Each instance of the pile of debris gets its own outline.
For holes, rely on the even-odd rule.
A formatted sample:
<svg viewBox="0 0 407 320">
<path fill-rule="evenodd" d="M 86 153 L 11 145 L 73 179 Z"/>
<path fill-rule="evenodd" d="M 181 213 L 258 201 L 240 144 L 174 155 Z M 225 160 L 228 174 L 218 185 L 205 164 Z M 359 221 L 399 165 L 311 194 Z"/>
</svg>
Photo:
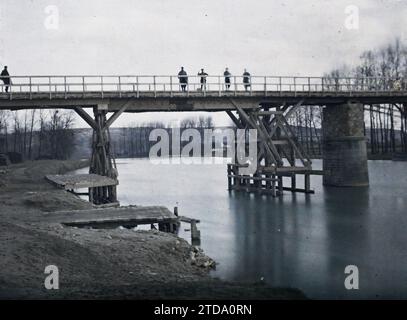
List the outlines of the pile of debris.
<svg viewBox="0 0 407 320">
<path fill-rule="evenodd" d="M 191 264 L 200 267 L 210 270 L 211 269 L 216 269 L 216 263 L 214 260 L 207 256 L 205 254 L 201 248 L 194 246 L 193 245 L 190 255 Z"/>
</svg>

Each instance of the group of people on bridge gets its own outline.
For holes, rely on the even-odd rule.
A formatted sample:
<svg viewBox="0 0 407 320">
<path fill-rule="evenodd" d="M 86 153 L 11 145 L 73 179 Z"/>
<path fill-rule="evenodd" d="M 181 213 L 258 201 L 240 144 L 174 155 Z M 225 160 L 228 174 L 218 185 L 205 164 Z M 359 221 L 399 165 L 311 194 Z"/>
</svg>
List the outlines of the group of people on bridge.
<svg viewBox="0 0 407 320">
<path fill-rule="evenodd" d="M 389 79 L 385 87 L 389 89 L 398 91 L 407 89 L 407 81 L 403 78 L 398 77 L 395 79 Z M 7 66 L 5 66 L 0 75 L 0 80 L 4 83 L 0 91 L 4 91 L 8 93 L 11 85 L 13 85 L 10 75 L 8 71 Z M 188 74 L 182 66 L 178 74 L 178 77 L 181 91 L 185 92 L 185 91 L 189 90 Z M 231 87 L 232 83 L 232 78 L 234 78 L 233 84 L 234 84 L 236 89 L 237 84 L 236 77 L 232 75 L 227 66 L 223 74 L 224 79 L 225 91 L 229 91 Z M 207 91 L 207 77 L 209 77 L 208 73 L 202 68 L 197 75 L 200 79 L 200 87 L 196 90 Z M 252 83 L 251 74 L 245 68 L 242 77 L 242 83 L 246 91 L 251 90 Z M 339 78 L 332 78 L 335 82 L 334 86 L 339 87 L 341 86 Z M 369 86 L 368 90 L 377 90 L 377 78 L 375 83 L 371 86 Z M 30 91 L 31 89 L 31 77 L 30 79 Z M 120 76 L 119 81 L 120 83 Z"/>
<path fill-rule="evenodd" d="M 188 83 L 188 75 L 183 66 L 181 69 L 178 74 L 178 77 L 181 89 L 184 93 L 186 91 Z M 203 68 L 197 74 L 200 78 L 200 89 L 201 91 L 206 90 L 206 85 L 207 81 L 206 78 L 208 77 L 208 73 L 205 72 Z M 251 83 L 251 76 L 247 69 L 244 69 L 243 78 L 243 84 L 246 91 L 250 89 Z M 231 85 L 231 81 L 232 75 L 227 67 L 226 67 L 223 76 L 224 74 L 224 79 L 226 91 L 230 90 Z"/>
</svg>

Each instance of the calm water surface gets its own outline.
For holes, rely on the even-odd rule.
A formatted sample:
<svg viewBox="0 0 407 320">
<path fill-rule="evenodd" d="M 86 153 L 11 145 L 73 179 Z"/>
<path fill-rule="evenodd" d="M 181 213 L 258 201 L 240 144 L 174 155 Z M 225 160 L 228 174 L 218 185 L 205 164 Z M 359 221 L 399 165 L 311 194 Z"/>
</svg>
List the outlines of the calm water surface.
<svg viewBox="0 0 407 320">
<path fill-rule="evenodd" d="M 205 252 L 219 263 L 213 275 L 226 280 L 247 281 L 264 281 L 274 286 L 294 287 L 303 290 L 310 298 L 407 298 L 407 162 L 369 161 L 370 188 L 323 188 L 321 176 L 313 177 L 312 184 L 315 194 L 311 195 L 285 193 L 281 198 L 227 191 L 226 164 L 202 164 L 154 165 L 147 159 L 118 159 L 119 183 L 118 194 L 121 204 L 162 205 L 172 208 L 178 205 L 180 215 L 200 219 L 201 245 Z M 355 265 L 359 268 L 360 290 L 346 290 L 344 286 L 344 270 L 347 265 Z M 183 230 L 189 226 L 183 224 L 181 235 L 189 241 L 191 235 Z M 321 168 L 322 162 L 315 159 L 313 168 Z"/>
</svg>

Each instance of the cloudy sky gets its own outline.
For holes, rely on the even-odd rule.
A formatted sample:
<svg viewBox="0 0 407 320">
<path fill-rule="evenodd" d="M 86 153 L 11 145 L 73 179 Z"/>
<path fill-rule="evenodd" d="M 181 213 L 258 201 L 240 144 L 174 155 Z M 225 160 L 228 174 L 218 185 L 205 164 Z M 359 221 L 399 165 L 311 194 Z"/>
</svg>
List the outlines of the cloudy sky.
<svg viewBox="0 0 407 320">
<path fill-rule="evenodd" d="M 318 76 L 331 69 L 346 64 L 355 64 L 364 50 L 382 46 L 398 37 L 406 43 L 407 18 L 407 0 L 309 0 L 305 1 L 291 0 L 281 1 L 265 0 L 37 0 L 0 0 L 0 64 L 7 64 L 12 75 L 87 74 L 176 74 L 182 64 L 190 74 L 195 74 L 203 66 L 209 74 L 221 74 L 227 65 L 233 74 L 241 74 L 244 68 L 248 68 L 252 75 L 291 75 Z M 349 20 L 349 6 L 359 9 L 359 26 L 356 30 L 347 28 Z M 116 125 L 124 125 L 131 122 L 151 119 L 151 114 L 141 115 L 125 115 Z M 159 115 L 166 121 L 179 119 L 179 114 Z M 221 116 L 216 116 L 220 125 L 223 121 Z M 57 13 L 59 18 L 49 20 Z"/>
</svg>

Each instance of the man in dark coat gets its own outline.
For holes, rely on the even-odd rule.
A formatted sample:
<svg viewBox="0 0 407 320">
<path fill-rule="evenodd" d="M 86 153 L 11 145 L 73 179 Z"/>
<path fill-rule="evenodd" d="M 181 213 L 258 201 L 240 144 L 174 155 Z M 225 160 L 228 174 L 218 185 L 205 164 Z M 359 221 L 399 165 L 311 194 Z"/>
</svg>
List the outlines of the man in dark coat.
<svg viewBox="0 0 407 320">
<path fill-rule="evenodd" d="M 178 74 L 179 82 L 181 86 L 181 90 L 184 92 L 186 91 L 186 87 L 188 82 L 187 72 L 184 69 L 184 67 L 181 67 L 181 71 Z"/>
<path fill-rule="evenodd" d="M 246 91 L 248 90 L 251 85 L 251 76 L 249 72 L 245 69 L 244 68 L 243 79 L 243 83 Z"/>
<path fill-rule="evenodd" d="M 226 68 L 224 73 L 225 81 L 226 90 L 229 90 L 231 85 L 231 73 L 230 73 L 228 68 Z"/>
<path fill-rule="evenodd" d="M 1 80 L 2 80 L 5 85 L 5 92 L 8 92 L 9 87 L 10 83 L 10 77 L 7 68 L 7 66 L 5 66 L 0 75 Z"/>
<path fill-rule="evenodd" d="M 204 70 L 202 67 L 201 72 L 198 73 L 198 76 L 200 76 L 201 90 L 205 89 L 204 88 L 204 86 L 206 90 L 206 78 L 208 75 Z"/>
</svg>

